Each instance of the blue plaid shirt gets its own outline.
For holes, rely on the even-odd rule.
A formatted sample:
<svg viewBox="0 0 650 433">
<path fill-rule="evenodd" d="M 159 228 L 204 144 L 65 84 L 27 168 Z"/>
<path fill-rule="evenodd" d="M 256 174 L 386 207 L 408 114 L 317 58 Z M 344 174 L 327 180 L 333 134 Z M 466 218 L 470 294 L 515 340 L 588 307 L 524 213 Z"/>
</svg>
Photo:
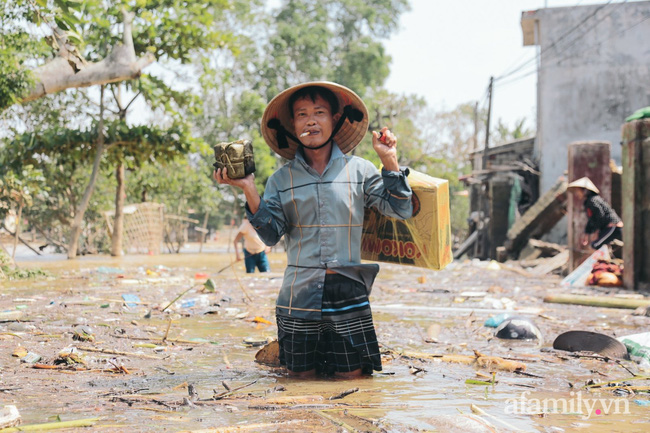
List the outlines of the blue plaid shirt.
<svg viewBox="0 0 650 433">
<path fill-rule="evenodd" d="M 275 245 L 284 234 L 287 254 L 287 265 L 282 286 L 276 304 L 276 314 L 311 320 L 321 320 L 322 299 L 325 275 L 328 268 L 365 284 L 369 289 L 378 270 L 378 265 L 361 265 L 360 253 L 364 208 L 373 206 L 381 213 L 395 218 L 406 219 L 412 215 L 411 190 L 407 180 L 408 169 L 395 172 L 385 170 L 381 172 L 370 162 L 359 157 L 344 155 L 335 144 L 329 162 L 321 176 L 306 163 L 301 151 L 296 152 L 296 157 L 274 173 L 268 180 L 258 211 L 253 215 L 246 206 L 249 220 L 267 246 Z"/>
</svg>

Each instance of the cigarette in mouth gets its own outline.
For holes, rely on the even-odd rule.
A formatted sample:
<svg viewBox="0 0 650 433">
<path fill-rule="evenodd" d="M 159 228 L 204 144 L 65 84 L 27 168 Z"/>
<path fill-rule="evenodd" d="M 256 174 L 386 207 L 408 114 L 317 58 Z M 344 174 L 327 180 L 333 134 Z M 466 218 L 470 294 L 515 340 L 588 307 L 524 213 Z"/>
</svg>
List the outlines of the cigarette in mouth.
<svg viewBox="0 0 650 433">
<path fill-rule="evenodd" d="M 305 132 L 299 135 L 301 136 L 298 137 L 302 138 L 302 137 L 310 135 L 310 132 L 308 131 L 306 132 Z"/>
</svg>

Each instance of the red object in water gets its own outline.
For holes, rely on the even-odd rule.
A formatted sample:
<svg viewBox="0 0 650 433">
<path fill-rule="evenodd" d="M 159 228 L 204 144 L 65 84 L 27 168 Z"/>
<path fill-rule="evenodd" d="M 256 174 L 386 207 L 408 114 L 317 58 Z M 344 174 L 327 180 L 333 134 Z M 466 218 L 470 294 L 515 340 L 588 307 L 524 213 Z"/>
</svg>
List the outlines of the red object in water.
<svg viewBox="0 0 650 433">
<path fill-rule="evenodd" d="M 196 273 L 194 277 L 196 279 L 206 279 L 210 276 L 206 273 L 203 273 L 199 272 L 200 273 Z"/>
</svg>

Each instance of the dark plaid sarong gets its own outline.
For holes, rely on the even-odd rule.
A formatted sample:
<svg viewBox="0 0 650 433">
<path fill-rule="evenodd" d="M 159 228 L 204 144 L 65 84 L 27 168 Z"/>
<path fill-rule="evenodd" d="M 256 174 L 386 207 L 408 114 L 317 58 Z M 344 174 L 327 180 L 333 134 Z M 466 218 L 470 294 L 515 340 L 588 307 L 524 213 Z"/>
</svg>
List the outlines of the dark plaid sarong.
<svg viewBox="0 0 650 433">
<path fill-rule="evenodd" d="M 292 318 L 285 316 L 277 316 L 278 336 L 280 347 L 280 362 L 293 372 L 302 372 L 314 369 L 319 373 L 330 374 L 337 372 L 348 372 L 360 369 L 366 374 L 372 374 L 372 370 L 381 371 L 381 358 L 365 286 L 341 275 L 326 275 L 323 298 L 322 320 L 318 321 Z"/>
</svg>

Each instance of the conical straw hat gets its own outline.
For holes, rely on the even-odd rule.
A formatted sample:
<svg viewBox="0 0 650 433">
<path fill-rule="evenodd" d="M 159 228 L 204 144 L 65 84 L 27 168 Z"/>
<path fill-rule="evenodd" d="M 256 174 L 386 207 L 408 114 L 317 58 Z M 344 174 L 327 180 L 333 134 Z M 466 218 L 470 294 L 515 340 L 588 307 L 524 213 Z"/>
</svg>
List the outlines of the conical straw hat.
<svg viewBox="0 0 650 433">
<path fill-rule="evenodd" d="M 599 194 L 599 190 L 594 184 L 588 177 L 583 177 L 579 179 L 574 181 L 569 184 L 568 184 L 567 188 L 583 188 L 592 191 L 597 194 Z"/>
<path fill-rule="evenodd" d="M 277 137 L 277 130 L 270 127 L 269 122 L 277 119 L 288 133 L 294 134 L 289 106 L 289 100 L 294 93 L 300 89 L 311 86 L 318 86 L 326 88 L 333 92 L 339 102 L 339 113 L 342 113 L 346 105 L 362 113 L 362 118 L 358 121 L 345 120 L 339 131 L 335 135 L 334 140 L 344 154 L 353 150 L 360 142 L 368 131 L 368 110 L 360 97 L 353 91 L 341 85 L 332 82 L 322 81 L 315 81 L 300 84 L 285 90 L 273 98 L 267 106 L 262 117 L 261 132 L 267 144 L 277 153 L 287 159 L 294 159 L 298 144 L 292 140 L 288 139 L 288 147 L 280 148 Z"/>
</svg>

